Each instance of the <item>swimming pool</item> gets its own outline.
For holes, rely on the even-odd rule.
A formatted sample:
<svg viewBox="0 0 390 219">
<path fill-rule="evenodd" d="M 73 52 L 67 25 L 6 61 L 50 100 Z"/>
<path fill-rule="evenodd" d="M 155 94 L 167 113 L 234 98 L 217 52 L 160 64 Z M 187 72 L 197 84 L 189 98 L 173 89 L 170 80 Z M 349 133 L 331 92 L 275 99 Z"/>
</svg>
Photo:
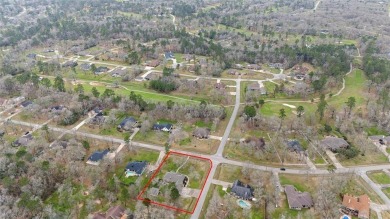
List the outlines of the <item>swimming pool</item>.
<svg viewBox="0 0 390 219">
<path fill-rule="evenodd" d="M 246 209 L 250 209 L 251 208 L 251 204 L 249 202 L 239 199 L 238 201 L 237 199 L 237 204 L 242 208 Z"/>
<path fill-rule="evenodd" d="M 343 219 L 351 219 L 348 215 L 344 215 L 340 218 Z"/>
<path fill-rule="evenodd" d="M 138 175 L 134 172 L 132 171 L 128 171 L 127 169 L 126 174 L 126 179 L 128 177 Z"/>
</svg>

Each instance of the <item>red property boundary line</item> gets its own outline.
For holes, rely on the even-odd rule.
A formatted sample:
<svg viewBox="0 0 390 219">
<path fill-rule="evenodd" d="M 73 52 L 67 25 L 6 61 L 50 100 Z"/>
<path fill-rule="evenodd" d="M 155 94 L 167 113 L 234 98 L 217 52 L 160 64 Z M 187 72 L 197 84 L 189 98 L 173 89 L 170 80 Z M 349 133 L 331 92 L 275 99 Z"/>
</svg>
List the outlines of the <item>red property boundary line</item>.
<svg viewBox="0 0 390 219">
<path fill-rule="evenodd" d="M 195 206 L 192 211 L 189 211 L 164 204 L 150 200 L 149 201 L 147 200 L 149 203 L 164 207 L 168 209 L 173 210 L 180 212 L 182 212 L 188 214 L 193 214 L 198 204 L 199 200 L 209 176 L 212 168 L 213 163 L 212 163 L 211 159 L 206 158 L 189 154 L 182 153 L 173 151 L 169 151 L 167 155 L 165 157 L 146 185 L 137 197 L 137 200 L 144 201 L 145 201 L 145 199 L 141 197 L 145 192 L 151 183 L 154 178 L 159 172 L 163 165 L 171 154 L 181 155 L 183 156 L 187 156 L 207 161 L 209 161 L 210 165 L 210 168 L 207 174 L 207 176 L 205 182 L 203 183 L 201 191 L 199 195 L 195 204 Z"/>
</svg>

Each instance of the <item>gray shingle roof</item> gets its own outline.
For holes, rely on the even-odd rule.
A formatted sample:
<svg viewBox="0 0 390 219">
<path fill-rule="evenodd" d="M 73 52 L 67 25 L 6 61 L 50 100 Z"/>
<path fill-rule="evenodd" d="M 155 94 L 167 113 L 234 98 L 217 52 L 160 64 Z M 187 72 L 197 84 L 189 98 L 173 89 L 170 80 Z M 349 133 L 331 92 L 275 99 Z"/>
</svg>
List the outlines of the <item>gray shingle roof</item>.
<svg viewBox="0 0 390 219">
<path fill-rule="evenodd" d="M 348 148 L 349 146 L 348 142 L 341 138 L 331 137 L 327 137 L 321 141 L 320 144 L 323 147 L 332 151 L 335 151 L 342 148 Z"/>
<path fill-rule="evenodd" d="M 179 191 L 184 187 L 186 186 L 188 181 L 188 177 L 182 174 L 177 173 L 173 172 L 169 172 L 167 173 L 166 173 L 163 179 L 164 182 L 171 183 L 175 183 L 176 187 Z"/>
<path fill-rule="evenodd" d="M 196 128 L 193 132 L 193 136 L 199 138 L 208 138 L 209 134 L 210 134 L 210 130 L 206 128 Z"/>
<path fill-rule="evenodd" d="M 254 198 L 253 197 L 253 193 L 254 189 L 251 186 L 243 184 L 241 181 L 237 180 L 233 183 L 233 185 L 231 191 L 233 193 L 237 196 L 241 198 L 242 199 L 246 200 Z"/>
<path fill-rule="evenodd" d="M 299 209 L 304 208 L 308 208 L 313 206 L 314 204 L 311 195 L 307 192 L 300 192 L 296 190 L 294 186 L 290 185 L 286 185 L 285 188 L 285 192 L 287 196 L 288 202 L 290 208 L 297 208 Z"/>
<path fill-rule="evenodd" d="M 290 151 L 299 152 L 300 152 L 304 151 L 299 141 L 295 140 L 291 140 L 287 142 L 287 146 Z"/>
</svg>

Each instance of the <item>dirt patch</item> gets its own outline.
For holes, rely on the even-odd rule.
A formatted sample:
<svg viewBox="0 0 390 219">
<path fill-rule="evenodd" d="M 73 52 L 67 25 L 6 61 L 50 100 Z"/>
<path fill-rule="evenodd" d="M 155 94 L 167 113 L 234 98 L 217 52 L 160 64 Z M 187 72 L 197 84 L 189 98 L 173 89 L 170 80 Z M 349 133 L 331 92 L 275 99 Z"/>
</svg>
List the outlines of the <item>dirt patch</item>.
<svg viewBox="0 0 390 219">
<path fill-rule="evenodd" d="M 89 84 L 92 86 L 103 86 L 105 85 L 99 82 L 90 82 Z"/>
</svg>

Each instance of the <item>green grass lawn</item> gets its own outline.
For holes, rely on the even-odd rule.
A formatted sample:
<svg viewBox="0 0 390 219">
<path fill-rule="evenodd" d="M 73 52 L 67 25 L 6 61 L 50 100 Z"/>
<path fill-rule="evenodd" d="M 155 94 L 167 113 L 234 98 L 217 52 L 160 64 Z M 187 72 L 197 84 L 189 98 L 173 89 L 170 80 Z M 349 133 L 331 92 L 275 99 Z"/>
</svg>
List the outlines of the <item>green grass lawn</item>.
<svg viewBox="0 0 390 219">
<path fill-rule="evenodd" d="M 292 110 L 293 111 L 290 107 L 284 106 L 280 103 L 277 103 L 270 102 L 266 103 L 261 107 L 259 111 L 261 115 L 268 116 L 277 116 L 279 115 L 280 109 L 284 109 L 287 116 L 292 114 Z"/>
<path fill-rule="evenodd" d="M 390 134 L 385 131 L 378 128 L 379 127 L 371 126 L 373 127 L 369 127 L 364 130 L 366 131 L 368 136 L 377 135 L 383 135 L 388 136 L 386 135 Z"/>
<path fill-rule="evenodd" d="M 381 171 L 379 172 L 372 172 L 368 173 L 368 175 L 375 183 L 382 184 L 390 184 L 390 177 L 385 173 Z"/>
<path fill-rule="evenodd" d="M 183 54 L 179 53 L 174 53 L 174 55 L 176 59 L 177 63 L 180 63 L 184 61 Z"/>
<path fill-rule="evenodd" d="M 272 214 L 272 218 L 281 218 L 282 214 L 283 215 L 287 218 L 298 218 L 298 214 L 300 213 L 304 213 L 304 212 L 308 211 L 308 209 L 304 209 L 300 211 L 297 210 L 289 209 L 287 199 L 286 197 L 284 201 L 283 200 L 283 205 L 278 208 L 276 208 L 274 212 Z"/>
<path fill-rule="evenodd" d="M 124 158 L 122 163 L 116 167 L 115 173 L 119 178 L 123 184 L 128 185 L 129 185 L 136 182 L 135 181 L 139 178 L 136 176 L 126 178 L 124 172 L 124 170 L 126 166 L 129 162 L 138 161 L 147 161 L 148 163 L 153 165 L 157 160 L 159 155 L 159 152 L 150 150 L 142 149 L 137 149 L 136 151 L 132 151 L 126 154 L 125 158 Z M 144 179 L 141 180 L 144 181 Z"/>
<path fill-rule="evenodd" d="M 318 156 L 313 160 L 314 164 L 325 164 L 326 163 L 322 157 L 320 156 Z"/>
<path fill-rule="evenodd" d="M 390 198 L 390 188 L 385 188 L 387 189 L 383 189 L 382 191 Z"/>
<path fill-rule="evenodd" d="M 339 157 L 341 156 L 337 156 L 338 159 L 343 166 L 348 166 L 365 165 L 380 164 L 384 164 L 388 163 L 388 159 L 382 152 L 378 151 L 379 152 L 371 151 L 366 151 L 366 152 L 363 157 L 361 154 L 351 159 L 343 159 Z"/>
<path fill-rule="evenodd" d="M 339 109 L 342 108 L 345 103 L 348 99 L 350 97 L 355 97 L 356 99 L 356 105 L 355 109 L 359 108 L 359 107 L 365 103 L 365 94 L 364 89 L 366 80 L 367 80 L 365 75 L 363 71 L 356 69 L 354 70 L 353 70 L 351 74 L 347 75 L 345 78 L 346 83 L 345 84 L 345 88 L 341 94 L 337 96 L 333 97 L 328 100 L 328 105 L 332 105 Z"/>
<path fill-rule="evenodd" d="M 366 194 L 370 197 L 371 201 L 375 202 L 376 203 L 381 204 L 384 202 L 383 201 L 371 188 L 360 176 L 356 176 L 356 174 L 354 177 L 349 180 L 346 186 L 343 190 L 342 193 L 344 194 L 348 193 L 349 194 L 353 194 L 356 196 Z"/>
<path fill-rule="evenodd" d="M 302 192 L 305 191 L 311 191 L 312 189 L 312 185 L 309 180 L 314 180 L 314 178 L 308 178 L 306 182 L 305 177 L 292 175 L 288 174 L 279 174 L 280 182 L 282 186 L 287 185 L 291 185 L 295 186 L 296 189 Z"/>
</svg>

